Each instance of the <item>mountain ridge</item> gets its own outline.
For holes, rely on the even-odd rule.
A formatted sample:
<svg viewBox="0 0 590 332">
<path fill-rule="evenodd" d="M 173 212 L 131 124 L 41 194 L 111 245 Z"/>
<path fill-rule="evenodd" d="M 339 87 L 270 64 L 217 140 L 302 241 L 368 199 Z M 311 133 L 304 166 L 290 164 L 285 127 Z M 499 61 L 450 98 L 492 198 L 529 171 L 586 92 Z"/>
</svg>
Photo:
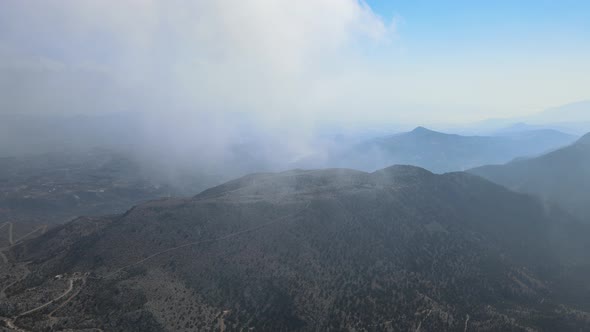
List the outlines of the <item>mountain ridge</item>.
<svg viewBox="0 0 590 332">
<path fill-rule="evenodd" d="M 392 164 L 409 164 L 425 168 L 436 173 L 460 171 L 483 165 L 504 163 L 518 157 L 537 155 L 563 146 L 572 143 L 577 137 L 556 131 L 535 130 L 496 136 L 464 136 L 439 132 L 422 127 L 416 127 L 413 131 L 371 139 L 359 144 L 339 155 L 332 156 L 330 165 L 360 169 L 370 171 L 385 167 Z"/>
<path fill-rule="evenodd" d="M 587 193 L 590 188 L 590 134 L 586 134 L 574 143 L 568 146 L 537 157 L 518 160 L 502 165 L 493 165 L 480 167 L 469 170 L 469 172 L 483 177 L 489 180 L 505 186 L 513 190 L 536 195 L 546 200 L 560 204 L 563 208 L 582 220 L 590 223 L 590 200 Z"/>
<path fill-rule="evenodd" d="M 517 194 L 477 176 L 459 172 L 440 175 L 412 166 L 395 166 L 369 173 L 347 169 L 301 170 L 249 175 L 212 188 L 188 199 L 164 199 L 141 204 L 122 215 L 95 219 L 81 218 L 11 249 L 9 257 L 13 265 L 28 262 L 30 271 L 7 288 L 0 315 L 8 318 L 40 305 L 31 296 L 38 294 L 60 294 L 56 274 L 73 281 L 77 295 L 59 309 L 51 318 L 53 328 L 79 328 L 92 321 L 92 327 L 110 329 L 118 325 L 129 331 L 203 330 L 219 328 L 277 330 L 357 329 L 370 326 L 386 330 L 463 330 L 466 323 L 474 330 L 525 330 L 529 328 L 550 330 L 572 311 L 586 309 L 586 293 L 570 286 L 570 279 L 562 275 L 580 275 L 576 268 L 587 265 L 588 229 L 570 217 L 528 195 Z M 24 328 L 43 329 L 49 319 L 42 309 L 34 315 L 21 317 L 12 322 Z M 576 330 L 590 325 L 584 318 L 569 318 L 562 330 Z M 145 325 L 134 327 L 132 322 L 140 316 Z M 15 279 L 0 279 L 8 285 Z"/>
</svg>

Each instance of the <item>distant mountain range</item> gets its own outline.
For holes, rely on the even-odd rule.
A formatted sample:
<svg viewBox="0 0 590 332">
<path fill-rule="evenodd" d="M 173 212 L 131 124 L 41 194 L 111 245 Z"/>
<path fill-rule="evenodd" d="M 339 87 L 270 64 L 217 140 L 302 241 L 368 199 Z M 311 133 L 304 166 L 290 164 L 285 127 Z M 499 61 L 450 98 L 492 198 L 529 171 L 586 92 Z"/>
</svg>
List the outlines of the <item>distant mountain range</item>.
<svg viewBox="0 0 590 332">
<path fill-rule="evenodd" d="M 585 100 L 577 102 L 550 108 L 535 115 L 530 116 L 526 119 L 530 122 L 539 123 L 562 123 L 581 122 L 590 123 L 590 100 Z"/>
<path fill-rule="evenodd" d="M 419 166 L 434 172 L 439 173 L 464 170 L 482 165 L 504 163 L 518 157 L 537 155 L 563 146 L 575 141 L 576 137 L 571 135 L 552 130 L 536 130 L 516 131 L 504 133 L 494 136 L 464 136 L 433 131 L 423 127 L 419 127 L 410 132 L 368 140 L 342 152 L 332 158 L 332 165 L 368 170 L 373 170 L 393 164 L 403 164 Z"/>
<path fill-rule="evenodd" d="M 342 169 L 253 174 L 210 189 L 190 199 L 165 199 L 140 205 L 117 217 L 82 218 L 53 229 L 37 238 L 13 247 L 6 255 L 10 269 L 0 269 L 0 324 L 27 330 L 182 331 L 211 330 L 311 331 L 322 330 L 429 331 L 575 331 L 590 329 L 590 257 L 590 229 L 558 209 L 545 205 L 534 197 L 513 192 L 465 172 L 436 175 L 417 167 L 395 166 L 371 173 Z"/>
<path fill-rule="evenodd" d="M 590 134 L 587 134 L 572 145 L 535 158 L 514 161 L 504 165 L 477 167 L 468 172 L 481 176 L 514 190 L 537 195 L 549 201 L 556 202 L 575 216 L 590 223 Z"/>
<path fill-rule="evenodd" d="M 537 129 L 553 129 L 576 135 L 582 135 L 590 130 L 590 100 L 586 100 L 550 108 L 538 113 L 525 116 L 521 116 L 510 118 L 495 118 L 486 120 L 471 124 L 469 126 L 456 128 L 453 131 L 464 133 L 493 133 L 516 126 L 525 127 Z"/>
</svg>

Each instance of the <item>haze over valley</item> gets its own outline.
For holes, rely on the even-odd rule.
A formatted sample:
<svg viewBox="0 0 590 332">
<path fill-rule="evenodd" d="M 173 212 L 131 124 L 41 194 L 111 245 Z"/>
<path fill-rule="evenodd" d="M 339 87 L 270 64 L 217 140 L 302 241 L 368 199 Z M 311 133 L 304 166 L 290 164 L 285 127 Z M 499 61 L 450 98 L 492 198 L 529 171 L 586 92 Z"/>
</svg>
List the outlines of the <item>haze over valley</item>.
<svg viewBox="0 0 590 332">
<path fill-rule="evenodd" d="M 590 331 L 590 74 L 590 7 L 585 1 L 398 1 L 354 0 L 138 1 L 116 2 L 63 0 L 43 3 L 8 0 L 0 3 L 0 331 L 471 331 Z"/>
</svg>

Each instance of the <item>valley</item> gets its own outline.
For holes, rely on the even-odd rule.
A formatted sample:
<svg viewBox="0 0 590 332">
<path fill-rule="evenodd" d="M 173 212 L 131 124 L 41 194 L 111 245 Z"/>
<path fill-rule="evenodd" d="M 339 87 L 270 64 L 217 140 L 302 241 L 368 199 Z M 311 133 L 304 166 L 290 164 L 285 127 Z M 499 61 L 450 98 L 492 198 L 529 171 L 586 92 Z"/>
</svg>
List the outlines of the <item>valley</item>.
<svg viewBox="0 0 590 332">
<path fill-rule="evenodd" d="M 485 332 L 590 332 L 590 0 L 540 1 L 226 0 L 40 1 L 0 0 L 0 332 Z"/>
<path fill-rule="evenodd" d="M 529 196 L 517 194 L 466 173 L 437 175 L 416 167 L 396 166 L 371 173 L 342 169 L 253 174 L 210 189 L 190 199 L 164 199 L 142 204 L 119 216 L 77 219 L 9 250 L 10 264 L 31 271 L 23 276 L 6 276 L 4 284 L 12 284 L 0 313 L 24 330 L 53 329 L 93 329 L 130 331 L 247 329 L 278 330 L 348 329 L 371 326 L 377 330 L 462 330 L 466 327 L 477 330 L 550 330 L 551 325 L 574 331 L 588 326 L 586 296 L 590 285 L 580 280 L 590 263 L 584 253 L 590 245 L 587 226 Z M 62 286 L 56 287 L 55 275 L 86 277 L 60 280 Z M 67 282 L 81 286 L 75 292 Z M 45 292 L 44 301 L 34 299 Z M 560 317 L 568 317 L 566 326 Z"/>
</svg>

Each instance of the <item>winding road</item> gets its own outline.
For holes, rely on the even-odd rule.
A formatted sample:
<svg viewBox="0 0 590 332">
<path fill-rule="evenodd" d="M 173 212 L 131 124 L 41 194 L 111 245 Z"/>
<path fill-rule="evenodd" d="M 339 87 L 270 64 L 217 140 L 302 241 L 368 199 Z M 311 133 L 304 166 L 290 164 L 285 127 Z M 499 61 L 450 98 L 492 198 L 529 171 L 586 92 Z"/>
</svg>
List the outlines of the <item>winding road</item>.
<svg viewBox="0 0 590 332">
<path fill-rule="evenodd" d="M 31 314 L 40 310 L 58 301 L 68 295 L 73 289 L 75 280 L 78 280 L 78 278 L 72 278 L 70 279 L 69 280 L 69 285 L 67 290 L 59 296 L 53 299 L 48 302 L 37 307 L 22 313 L 16 316 L 15 319 L 16 319 L 23 316 Z"/>
<path fill-rule="evenodd" d="M 24 316 L 32 314 L 45 308 L 59 301 L 70 294 L 74 289 L 75 282 L 81 279 L 83 283 L 79 289 L 65 301 L 47 315 L 50 319 L 54 313 L 72 300 L 81 290 L 85 282 L 84 276 L 72 276 L 68 281 L 68 288 L 61 294 L 55 298 L 45 303 L 27 311 L 21 313 L 11 318 L 4 317 L 0 317 L 0 321 L 3 321 L 7 327 L 13 330 L 24 332 L 29 332 L 21 328 L 16 325 L 15 321 Z"/>
<path fill-rule="evenodd" d="M 0 225 L 0 229 L 5 228 L 3 227 L 8 226 L 8 237 L 9 245 L 6 247 L 0 248 L 0 259 L 4 264 L 8 264 L 8 259 L 6 255 L 5 255 L 3 251 L 21 242 L 28 237 L 33 234 L 41 230 L 41 234 L 45 233 L 49 225 L 43 225 L 36 228 L 30 232 L 22 236 L 15 241 L 14 242 L 13 235 L 13 222 L 5 222 L 4 224 Z"/>
<path fill-rule="evenodd" d="M 68 288 L 62 294 L 51 300 L 34 308 L 21 313 L 12 318 L 0 317 L 0 321 L 2 321 L 11 329 L 23 332 L 28 332 L 15 325 L 15 322 L 18 318 L 32 314 L 41 310 L 57 302 L 70 295 L 67 299 L 47 315 L 51 320 L 53 314 L 59 310 L 76 297 L 80 292 L 86 282 L 86 276 L 72 276 L 68 281 Z M 296 215 L 308 209 L 312 202 L 308 202 L 303 208 L 293 213 L 279 217 L 261 225 L 244 230 L 222 236 L 217 238 L 206 240 L 202 240 L 189 243 L 157 252 L 149 256 L 122 267 L 107 275 L 103 278 L 109 278 L 129 268 L 143 263 L 153 258 L 182 248 L 205 243 L 212 243 L 225 240 L 256 231 Z M 16 243 L 33 234 L 41 229 L 45 232 L 47 225 L 37 228 L 17 240 Z M 72 294 L 75 282 L 82 279 L 82 284 L 77 291 Z M 0 228 L 8 224 L 10 227 L 10 241 L 12 245 L 12 223 L 5 223 Z"/>
</svg>

